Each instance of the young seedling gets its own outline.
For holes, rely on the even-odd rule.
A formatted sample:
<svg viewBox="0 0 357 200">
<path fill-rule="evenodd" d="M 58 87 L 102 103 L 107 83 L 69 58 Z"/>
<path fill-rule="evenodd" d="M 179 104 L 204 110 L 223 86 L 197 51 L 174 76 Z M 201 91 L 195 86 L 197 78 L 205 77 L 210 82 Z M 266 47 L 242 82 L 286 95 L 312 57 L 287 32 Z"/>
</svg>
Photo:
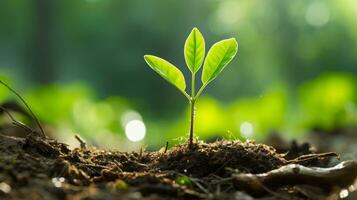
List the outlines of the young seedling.
<svg viewBox="0 0 357 200">
<path fill-rule="evenodd" d="M 238 44 L 235 38 L 226 39 L 218 42 L 213 45 L 208 52 L 205 59 L 205 39 L 197 28 L 193 28 L 193 29 L 186 40 L 184 47 L 184 55 L 186 63 L 191 73 L 191 96 L 186 91 L 186 84 L 184 76 L 180 70 L 172 64 L 165 60 L 156 56 L 150 55 L 145 55 L 144 58 L 147 64 L 156 72 L 167 81 L 177 88 L 188 100 L 190 105 L 190 118 L 189 141 L 189 147 L 191 148 L 193 144 L 194 123 L 195 113 L 195 102 L 208 84 L 216 78 L 233 58 L 236 54 L 238 49 Z M 202 84 L 197 94 L 195 90 L 195 76 L 201 67 L 203 62 L 203 70 L 201 78 Z"/>
</svg>

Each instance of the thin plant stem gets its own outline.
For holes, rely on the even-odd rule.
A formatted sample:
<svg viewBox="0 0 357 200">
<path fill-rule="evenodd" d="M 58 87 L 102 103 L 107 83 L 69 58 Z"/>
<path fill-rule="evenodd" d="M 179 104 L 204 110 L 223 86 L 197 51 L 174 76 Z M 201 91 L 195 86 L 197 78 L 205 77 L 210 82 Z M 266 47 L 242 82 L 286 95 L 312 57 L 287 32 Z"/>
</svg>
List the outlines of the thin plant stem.
<svg viewBox="0 0 357 200">
<path fill-rule="evenodd" d="M 193 141 L 194 125 L 195 109 L 195 99 L 191 99 L 190 102 L 190 130 L 189 135 L 190 133 L 189 138 L 189 147 L 192 148 L 193 146 Z"/>
<path fill-rule="evenodd" d="M 202 85 L 198 92 L 194 98 L 196 99 L 200 96 L 204 89 L 207 85 L 209 83 L 205 83 L 207 84 Z"/>
<path fill-rule="evenodd" d="M 185 91 L 181 91 L 180 89 L 180 91 L 190 102 L 191 98 Z"/>
<path fill-rule="evenodd" d="M 193 144 L 193 140 L 194 126 L 195 108 L 195 73 L 192 73 L 191 88 L 190 108 L 190 123 L 189 140 L 189 147 L 192 148 Z"/>
<path fill-rule="evenodd" d="M 30 113 L 33 119 L 37 125 L 40 130 L 41 133 L 43 138 L 47 137 L 46 136 L 44 131 L 40 123 L 40 122 L 36 116 L 33 112 L 30 107 L 27 103 L 22 97 L 22 96 L 13 89 L 7 84 L 1 80 L 0 79 L 0 84 L 4 85 L 7 88 L 20 99 L 20 100 L 25 106 Z"/>
</svg>

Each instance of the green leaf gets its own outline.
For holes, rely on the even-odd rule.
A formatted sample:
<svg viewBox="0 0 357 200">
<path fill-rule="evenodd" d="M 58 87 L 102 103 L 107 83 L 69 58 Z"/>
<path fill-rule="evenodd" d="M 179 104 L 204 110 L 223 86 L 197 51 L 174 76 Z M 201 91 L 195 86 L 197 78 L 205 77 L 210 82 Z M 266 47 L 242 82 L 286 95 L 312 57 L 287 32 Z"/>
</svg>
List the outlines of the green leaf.
<svg viewBox="0 0 357 200">
<path fill-rule="evenodd" d="M 165 60 L 156 56 L 150 55 L 145 55 L 144 58 L 148 65 L 162 77 L 170 83 L 176 87 L 182 92 L 185 94 L 185 91 L 186 85 L 184 77 L 181 71 L 176 67 L 172 64 Z"/>
<path fill-rule="evenodd" d="M 188 67 L 192 73 L 196 73 L 200 68 L 202 64 L 204 58 L 205 52 L 205 43 L 204 38 L 201 33 L 197 28 L 193 28 L 193 29 L 186 40 L 184 48 L 184 55 L 186 63 Z"/>
<path fill-rule="evenodd" d="M 208 53 L 203 66 L 202 81 L 203 84 L 206 85 L 217 77 L 229 62 L 233 59 L 237 52 L 238 48 L 238 44 L 235 38 L 231 38 L 229 39 L 223 40 L 216 43 L 211 47 Z"/>
</svg>

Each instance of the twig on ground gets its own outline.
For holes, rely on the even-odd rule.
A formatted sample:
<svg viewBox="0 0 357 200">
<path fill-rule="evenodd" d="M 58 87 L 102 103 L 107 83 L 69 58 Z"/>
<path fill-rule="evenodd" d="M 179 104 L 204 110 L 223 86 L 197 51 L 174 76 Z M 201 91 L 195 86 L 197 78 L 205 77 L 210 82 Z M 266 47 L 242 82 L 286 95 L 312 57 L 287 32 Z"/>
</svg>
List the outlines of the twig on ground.
<svg viewBox="0 0 357 200">
<path fill-rule="evenodd" d="M 192 182 L 202 191 L 207 194 L 211 194 L 210 193 L 206 188 L 202 186 L 199 182 L 203 182 L 199 179 L 190 177 L 189 178 L 191 181 Z"/>
<path fill-rule="evenodd" d="M 163 153 L 164 154 L 167 152 L 169 143 L 168 142 L 167 140 L 165 147 L 165 149 Z"/>
<path fill-rule="evenodd" d="M 287 163 L 292 164 L 292 163 L 296 164 L 307 161 L 316 159 L 320 159 L 332 157 L 337 157 L 337 159 L 339 159 L 339 155 L 337 153 L 333 152 L 327 152 L 325 153 L 309 154 L 300 156 L 292 160 L 287 161 Z"/>
<path fill-rule="evenodd" d="M 345 161 L 333 167 L 328 168 L 310 167 L 306 167 L 301 165 L 295 164 L 290 164 L 266 173 L 258 174 L 237 174 L 233 175 L 233 183 L 236 189 L 243 190 L 252 193 L 258 194 L 262 194 L 266 192 L 266 188 L 276 188 L 281 186 L 298 184 L 315 185 L 329 190 L 336 187 L 343 188 L 349 187 L 357 178 L 357 161 Z"/>
<path fill-rule="evenodd" d="M 75 136 L 75 140 L 76 138 L 77 140 L 80 144 L 81 149 L 86 149 L 86 141 L 80 137 L 80 136 L 76 134 Z"/>
<path fill-rule="evenodd" d="M 143 154 L 143 146 L 141 146 L 140 149 L 139 155 L 138 159 L 141 159 Z"/>
</svg>

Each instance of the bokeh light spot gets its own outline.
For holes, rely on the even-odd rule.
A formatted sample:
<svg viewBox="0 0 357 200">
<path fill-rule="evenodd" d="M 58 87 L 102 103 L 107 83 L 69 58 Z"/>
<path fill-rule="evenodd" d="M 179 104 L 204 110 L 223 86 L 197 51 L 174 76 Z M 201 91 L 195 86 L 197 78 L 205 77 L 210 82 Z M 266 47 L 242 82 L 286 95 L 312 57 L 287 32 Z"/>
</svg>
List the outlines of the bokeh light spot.
<svg viewBox="0 0 357 200">
<path fill-rule="evenodd" d="M 143 140 L 146 134 L 146 128 L 144 122 L 140 120 L 130 120 L 125 126 L 125 132 L 126 136 L 129 140 L 133 142 L 137 142 Z"/>
<path fill-rule="evenodd" d="M 309 25 L 319 27 L 324 25 L 328 22 L 330 17 L 330 13 L 329 9 L 325 3 L 321 1 L 315 1 L 311 3 L 310 4 L 306 11 L 305 19 Z"/>
<path fill-rule="evenodd" d="M 251 138 L 253 136 L 254 128 L 252 124 L 253 123 L 247 122 L 243 122 L 240 126 L 240 131 L 242 136 L 246 138 Z"/>
</svg>

